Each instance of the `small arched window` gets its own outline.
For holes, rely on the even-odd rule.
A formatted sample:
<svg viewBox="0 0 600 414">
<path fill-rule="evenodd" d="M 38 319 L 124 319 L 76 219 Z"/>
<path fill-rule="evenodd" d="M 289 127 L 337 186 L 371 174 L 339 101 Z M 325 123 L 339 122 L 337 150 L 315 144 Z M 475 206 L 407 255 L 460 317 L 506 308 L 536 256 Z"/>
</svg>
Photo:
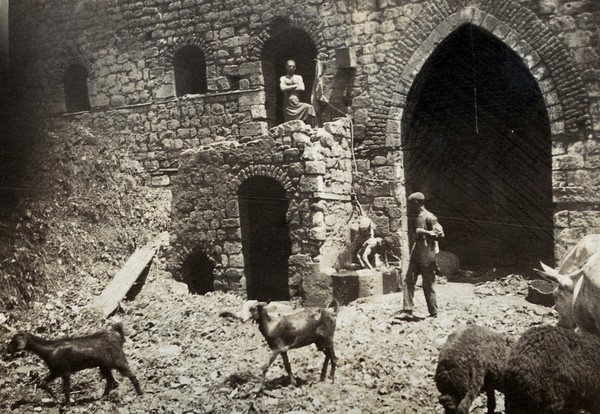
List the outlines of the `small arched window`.
<svg viewBox="0 0 600 414">
<path fill-rule="evenodd" d="M 177 51 L 174 57 L 174 69 L 176 92 L 177 96 L 182 96 L 188 94 L 198 94 L 207 92 L 207 88 L 206 65 L 204 53 L 198 47 L 189 45 L 182 48 Z"/>
<path fill-rule="evenodd" d="M 73 64 L 67 68 L 64 77 L 64 82 L 65 102 L 66 112 L 72 112 L 87 111 L 90 109 L 90 105 L 88 93 L 88 83 L 87 85 L 88 72 L 84 66 L 77 64 Z"/>
</svg>

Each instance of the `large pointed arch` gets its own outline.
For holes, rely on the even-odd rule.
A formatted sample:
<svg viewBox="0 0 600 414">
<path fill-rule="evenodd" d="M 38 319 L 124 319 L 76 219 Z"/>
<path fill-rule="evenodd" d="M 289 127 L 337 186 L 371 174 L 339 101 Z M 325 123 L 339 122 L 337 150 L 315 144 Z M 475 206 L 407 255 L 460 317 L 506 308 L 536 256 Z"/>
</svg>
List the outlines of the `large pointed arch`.
<svg viewBox="0 0 600 414">
<path fill-rule="evenodd" d="M 422 67 L 407 96 L 402 121 L 403 126 L 402 143 L 407 191 L 423 191 L 430 198 L 428 206 L 443 221 L 448 237 L 443 246 L 459 256 L 463 265 L 469 268 L 511 267 L 532 268 L 540 259 L 551 260 L 553 251 L 552 161 L 550 124 L 541 92 L 535 79 L 518 55 L 487 31 L 468 23 L 460 27 L 439 45 Z"/>
<path fill-rule="evenodd" d="M 372 108 L 371 121 L 367 128 L 373 130 L 373 139 L 377 138 L 378 130 L 382 130 L 381 143 L 397 154 L 399 173 L 396 179 L 395 192 L 404 212 L 407 188 L 402 161 L 402 137 L 407 133 L 404 112 L 410 112 L 409 91 L 413 90 L 423 66 L 441 42 L 462 25 L 469 24 L 486 31 L 502 42 L 519 57 L 537 82 L 548 117 L 552 142 L 559 142 L 579 137 L 591 128 L 587 94 L 577 66 L 569 52 L 549 27 L 534 13 L 521 4 L 506 0 L 480 2 L 475 6 L 467 6 L 445 0 L 427 3 L 421 11 L 423 18 L 414 20 L 404 31 L 398 47 L 388 52 L 386 63 L 378 74 L 373 93 L 374 104 Z M 408 229 L 403 221 L 401 237 L 405 239 Z M 409 255 L 406 244 L 404 256 Z M 395 79 L 390 87 L 389 79 Z"/>
<path fill-rule="evenodd" d="M 423 65 L 440 43 L 463 24 L 471 24 L 487 31 L 504 43 L 519 56 L 536 80 L 541 91 L 547 109 L 553 137 L 591 128 L 591 119 L 588 112 L 588 96 L 576 64 L 568 52 L 555 35 L 534 13 L 523 6 L 508 0 L 498 0 L 473 6 L 464 7 L 444 1 L 427 5 L 422 12 L 428 18 L 416 20 L 407 28 L 398 48 L 389 52 L 386 65 L 382 69 L 375 84 L 375 103 L 372 116 L 374 124 L 385 123 L 385 143 L 389 146 L 400 146 L 401 119 L 406 103 L 406 97 Z M 391 88 L 386 79 L 396 79 Z"/>
</svg>

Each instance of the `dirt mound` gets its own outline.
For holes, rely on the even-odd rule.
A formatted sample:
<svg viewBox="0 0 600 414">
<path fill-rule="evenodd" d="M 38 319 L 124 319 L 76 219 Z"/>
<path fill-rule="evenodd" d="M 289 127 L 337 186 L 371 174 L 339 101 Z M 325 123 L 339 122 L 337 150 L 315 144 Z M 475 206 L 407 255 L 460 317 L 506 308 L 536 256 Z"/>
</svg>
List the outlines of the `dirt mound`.
<svg viewBox="0 0 600 414">
<path fill-rule="evenodd" d="M 121 386 L 104 401 L 97 400 L 104 388 L 100 376 L 93 370 L 76 373 L 72 379 L 74 404 L 70 411 L 76 413 L 100 412 L 143 413 L 381 413 L 442 413 L 433 380 L 438 352 L 450 332 L 470 321 L 516 336 L 533 324 L 556 322 L 554 310 L 527 303 L 518 290 L 507 296 L 477 296 L 472 285 L 455 283 L 437 285 L 440 313 L 437 319 L 427 318 L 419 322 L 391 324 L 392 316 L 401 308 L 401 293 L 369 297 L 340 308 L 335 338 L 336 350 L 339 362 L 335 383 L 318 381 L 323 356 L 313 346 L 289 351 L 292 368 L 299 381 L 299 387 L 289 386 L 282 363 L 278 360 L 267 375 L 267 390 L 261 394 L 256 394 L 261 367 L 268 359 L 270 352 L 256 325 L 219 317 L 220 311 L 240 309 L 244 299 L 227 293 L 213 293 L 202 296 L 188 294 L 186 286 L 168 279 L 159 261 L 152 269 L 144 286 L 134 301 L 122 303 L 122 311 L 110 319 L 123 321 L 128 336 L 125 351 L 146 395 L 137 397 L 129 383 L 116 374 Z M 109 321 L 98 321 L 82 309 L 86 299 L 75 294 L 63 292 L 33 303 L 29 311 L 13 311 L 3 314 L 4 325 L 50 337 L 88 332 L 107 325 Z M 13 359 L 3 358 L 0 363 L 0 408 L 22 413 L 36 411 L 59 412 L 42 390 L 35 391 L 33 381 L 47 373 L 41 360 L 29 355 Z M 416 314 L 426 311 L 422 291 L 416 293 Z M 485 413 L 485 398 L 479 397 L 472 408 L 474 413 Z M 11 335 L 0 328 L 0 340 L 7 341 Z M 60 390 L 60 381 L 55 381 L 55 390 Z"/>
<path fill-rule="evenodd" d="M 23 305 L 50 290 L 59 291 L 68 287 L 94 285 L 88 278 L 97 280 L 98 284 L 94 290 L 106 283 L 136 248 L 167 228 L 169 222 L 170 196 L 164 189 L 148 187 L 151 179 L 138 161 L 131 158 L 119 137 L 98 137 L 72 119 L 72 122 L 57 121 L 60 125 L 51 126 L 57 133 L 47 133 L 43 127 L 26 129 L 30 143 L 28 158 L 22 162 L 19 171 L 18 191 L 0 195 L 11 197 L 12 203 L 0 203 L 0 233 L 2 240 L 0 251 L 0 282 L 4 288 L 0 291 L 0 309 Z"/>
</svg>

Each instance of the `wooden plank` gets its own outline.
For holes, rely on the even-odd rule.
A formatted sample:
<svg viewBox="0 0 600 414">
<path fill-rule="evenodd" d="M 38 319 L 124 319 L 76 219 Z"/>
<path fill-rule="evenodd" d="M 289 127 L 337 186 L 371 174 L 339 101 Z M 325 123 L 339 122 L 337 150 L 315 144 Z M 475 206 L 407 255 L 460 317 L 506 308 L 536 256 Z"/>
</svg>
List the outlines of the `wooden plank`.
<svg viewBox="0 0 600 414">
<path fill-rule="evenodd" d="M 120 270 L 116 274 L 104 290 L 92 303 L 90 307 L 100 312 L 103 317 L 107 317 L 118 308 L 119 303 L 131 288 L 145 268 L 149 266 L 154 256 L 166 238 L 165 232 L 162 234 L 150 244 L 135 251 Z"/>
</svg>

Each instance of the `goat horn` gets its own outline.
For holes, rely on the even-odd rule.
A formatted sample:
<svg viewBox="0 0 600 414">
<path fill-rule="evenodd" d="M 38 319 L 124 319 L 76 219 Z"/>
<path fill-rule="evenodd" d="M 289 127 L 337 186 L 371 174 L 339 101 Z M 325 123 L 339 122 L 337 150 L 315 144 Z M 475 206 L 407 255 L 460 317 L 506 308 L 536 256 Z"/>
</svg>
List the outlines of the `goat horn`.
<svg viewBox="0 0 600 414">
<path fill-rule="evenodd" d="M 579 269 L 567 275 L 560 274 L 558 271 L 540 262 L 540 263 L 544 270 L 534 269 L 536 272 L 546 279 L 550 280 L 557 283 L 561 286 L 565 287 L 570 290 L 573 290 L 575 280 L 584 273 L 583 269 Z"/>
<path fill-rule="evenodd" d="M 550 274 L 554 274 L 554 275 L 558 274 L 557 270 L 547 265 L 540 261 L 540 264 L 543 269 L 543 271 Z"/>
</svg>

